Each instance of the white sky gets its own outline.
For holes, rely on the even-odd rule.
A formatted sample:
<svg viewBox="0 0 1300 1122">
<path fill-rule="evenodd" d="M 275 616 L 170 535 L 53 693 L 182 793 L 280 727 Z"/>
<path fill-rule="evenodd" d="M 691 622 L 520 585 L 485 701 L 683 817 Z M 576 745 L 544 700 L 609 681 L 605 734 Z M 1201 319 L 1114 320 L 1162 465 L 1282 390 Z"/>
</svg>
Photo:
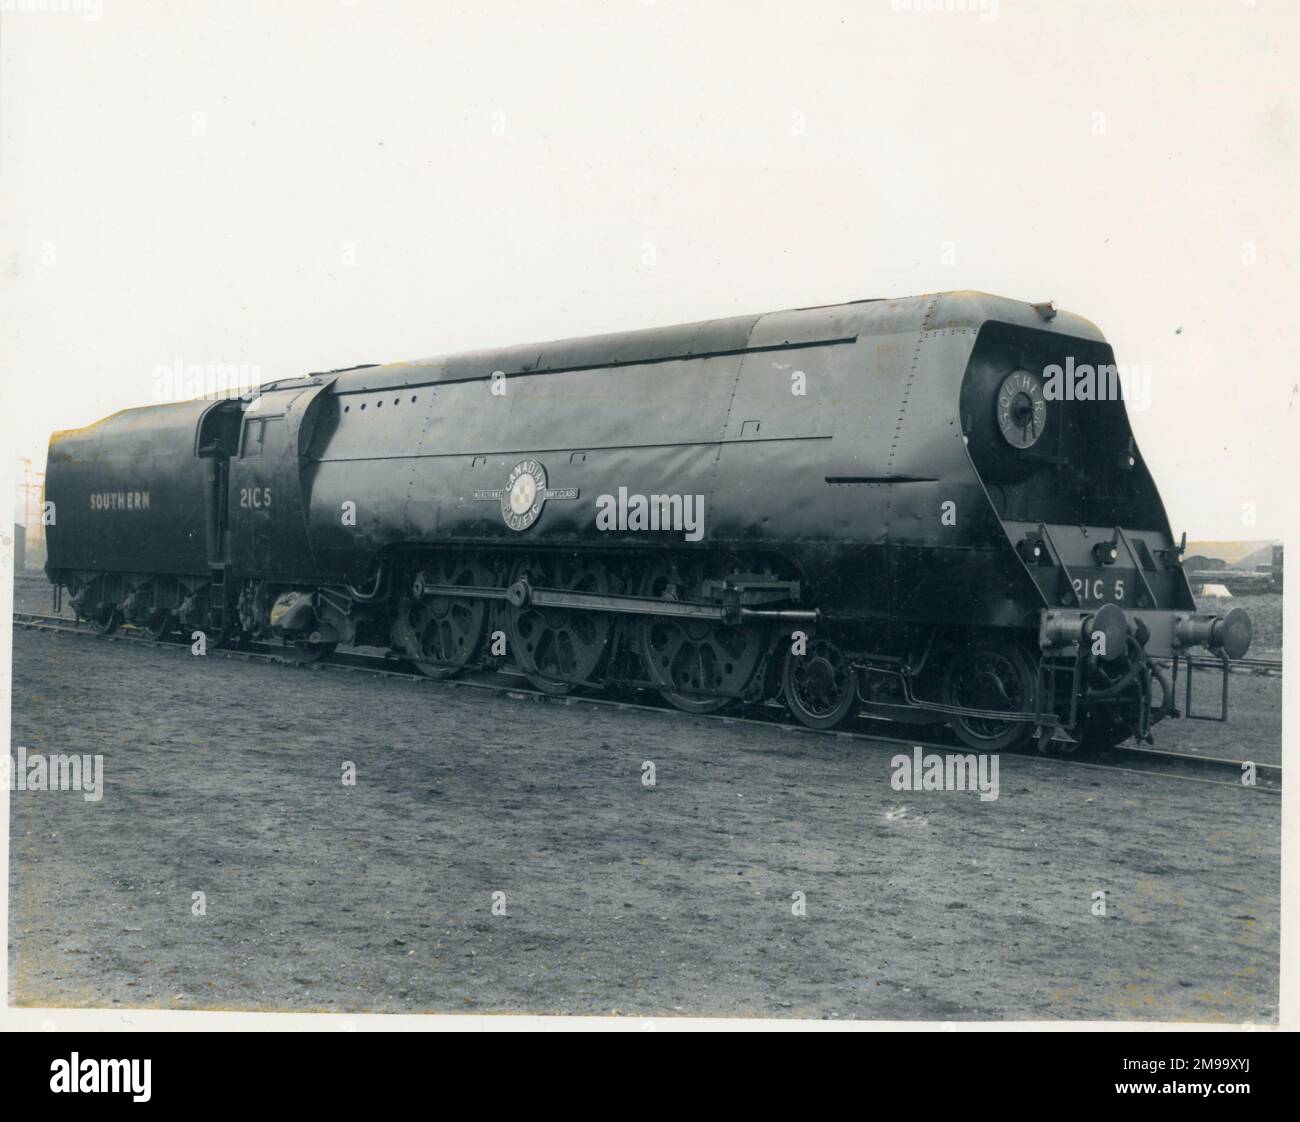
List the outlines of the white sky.
<svg viewBox="0 0 1300 1122">
<path fill-rule="evenodd" d="M 1133 420 L 1175 524 L 1193 539 L 1282 537 L 1296 508 L 1297 397 L 1300 7 L 1290 0 L 1081 3 L 1001 1 L 995 20 L 973 12 L 897 12 L 890 0 L 773 3 L 658 0 L 457 4 L 393 0 L 103 1 L 102 17 L 18 10 L 0 14 L 0 359 L 13 453 L 42 460 L 49 433 L 152 399 L 155 368 L 174 361 L 255 365 L 262 380 L 339 366 L 874 296 L 969 288 L 1058 304 L 1098 322 L 1123 362 L 1151 367 L 1153 407 Z M 1243 523 L 1243 503 L 1255 503 L 1257 524 Z"/>
</svg>

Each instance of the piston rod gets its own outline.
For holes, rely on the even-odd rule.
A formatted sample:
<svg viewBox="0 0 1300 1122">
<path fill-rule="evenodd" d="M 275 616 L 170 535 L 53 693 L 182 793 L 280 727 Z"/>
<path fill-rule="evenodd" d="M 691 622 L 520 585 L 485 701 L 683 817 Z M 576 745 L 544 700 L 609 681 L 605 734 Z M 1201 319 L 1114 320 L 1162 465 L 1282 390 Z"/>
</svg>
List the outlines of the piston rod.
<svg viewBox="0 0 1300 1122">
<path fill-rule="evenodd" d="M 741 622 L 782 622 L 816 624 L 822 616 L 817 609 L 787 609 L 749 608 L 738 605 L 715 605 L 651 598 L 539 588 L 535 589 L 524 579 L 503 588 L 450 585 L 427 585 L 417 580 L 412 592 L 420 599 L 459 598 L 507 602 L 516 608 L 531 605 L 541 608 L 553 608 L 672 618 L 682 618 L 731 624 Z"/>
</svg>

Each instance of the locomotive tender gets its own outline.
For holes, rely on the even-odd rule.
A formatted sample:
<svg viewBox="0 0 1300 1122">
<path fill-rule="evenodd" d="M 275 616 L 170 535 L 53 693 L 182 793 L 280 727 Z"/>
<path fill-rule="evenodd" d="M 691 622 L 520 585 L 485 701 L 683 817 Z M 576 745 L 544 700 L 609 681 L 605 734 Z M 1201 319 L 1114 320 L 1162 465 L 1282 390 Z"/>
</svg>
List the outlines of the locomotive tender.
<svg viewBox="0 0 1300 1122">
<path fill-rule="evenodd" d="M 996 751 L 1032 737 L 1065 750 L 1119 743 L 1173 714 L 1179 659 L 1204 646 L 1226 664 L 1249 649 L 1250 619 L 1238 609 L 1221 618 L 1198 613 L 1157 488 L 1135 445 L 1120 394 L 1052 394 L 1048 370 L 1114 370 L 1112 350 L 1092 323 L 1049 306 L 963 292 L 842 304 L 338 371 L 269 383 L 245 399 L 187 401 L 134 408 L 51 439 L 47 472 L 49 578 L 80 615 L 106 631 L 127 619 L 161 638 L 177 628 L 202 631 L 213 645 L 276 636 L 314 658 L 341 643 L 389 647 L 434 677 L 510 664 L 544 690 L 652 688 L 688 712 L 780 698 L 804 724 L 826 729 L 856 712 L 913 724 L 948 724 L 967 745 Z"/>
</svg>

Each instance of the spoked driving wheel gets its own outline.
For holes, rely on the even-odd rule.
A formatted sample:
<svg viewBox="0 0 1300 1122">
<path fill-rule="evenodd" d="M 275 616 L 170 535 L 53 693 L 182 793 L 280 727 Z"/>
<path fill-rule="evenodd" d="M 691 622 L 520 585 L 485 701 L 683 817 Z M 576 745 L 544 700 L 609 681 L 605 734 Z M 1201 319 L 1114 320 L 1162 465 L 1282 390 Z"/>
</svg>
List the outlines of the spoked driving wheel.
<svg viewBox="0 0 1300 1122">
<path fill-rule="evenodd" d="M 664 699 L 681 711 L 711 714 L 731 704 L 747 688 L 764 654 L 766 635 L 758 628 L 739 626 L 731 627 L 715 622 L 664 617 L 647 620 L 640 629 L 641 654 L 650 680 L 655 683 Z M 642 594 L 657 599 L 681 600 L 671 575 L 665 570 L 655 570 L 649 574 Z"/>
<path fill-rule="evenodd" d="M 783 679 L 784 695 L 789 708 L 801 723 L 813 729 L 831 729 L 842 723 L 853 710 L 857 689 L 856 676 L 843 652 L 831 641 L 814 638 L 803 654 L 790 653 L 786 660 Z"/>
<path fill-rule="evenodd" d="M 520 604 L 511 603 L 506 613 L 510 649 L 521 669 L 536 687 L 551 694 L 565 694 L 576 686 L 592 682 L 609 650 L 614 618 L 608 613 L 574 609 L 540 607 L 530 601 Z M 573 554 L 530 558 L 518 562 L 511 577 L 512 588 L 525 582 L 529 588 L 604 594 L 609 590 L 607 570 L 599 559 Z"/>
<path fill-rule="evenodd" d="M 458 597 L 452 594 L 430 595 L 425 589 L 450 586 L 489 587 L 495 583 L 489 571 L 476 560 L 451 555 L 439 559 L 424 569 L 414 583 L 413 592 L 402 602 L 394 628 L 394 643 L 426 676 L 442 679 L 457 675 L 476 657 L 482 642 L 488 617 L 488 601 Z"/>
<path fill-rule="evenodd" d="M 1010 643 L 991 641 L 969 644 L 958 651 L 949 664 L 944 681 L 944 703 L 956 707 L 1012 714 L 1031 714 L 1035 712 L 1036 676 L 1028 658 L 1020 648 Z M 952 728 L 965 744 L 984 751 L 995 751 L 1011 747 L 1026 739 L 1033 732 L 1034 722 L 1029 720 L 1003 720 L 993 716 L 962 716 L 952 718 Z"/>
</svg>

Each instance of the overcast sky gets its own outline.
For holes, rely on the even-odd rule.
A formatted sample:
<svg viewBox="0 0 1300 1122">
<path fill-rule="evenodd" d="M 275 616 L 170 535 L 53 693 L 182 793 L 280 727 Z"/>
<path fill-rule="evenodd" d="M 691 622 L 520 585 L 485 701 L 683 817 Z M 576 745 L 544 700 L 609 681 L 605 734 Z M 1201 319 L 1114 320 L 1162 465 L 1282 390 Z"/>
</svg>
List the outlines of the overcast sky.
<svg viewBox="0 0 1300 1122">
<path fill-rule="evenodd" d="M 30 12 L 34 0 L 3 0 L 0 18 L 0 357 L 14 454 L 43 460 L 48 434 L 151 399 L 159 365 L 247 364 L 261 380 L 353 364 L 861 298 L 970 287 L 1032 301 L 1051 299 L 1099 324 L 1122 362 L 1150 367 L 1152 406 L 1132 419 L 1177 529 L 1199 539 L 1283 537 L 1294 511 L 1300 441 L 1297 120 L 1300 8 L 1293 0 L 986 4 L 982 11 L 912 11 L 900 0 L 762 3 L 649 0 L 461 4 L 391 0 L 170 1 L 44 0 L 73 12 Z"/>
</svg>

